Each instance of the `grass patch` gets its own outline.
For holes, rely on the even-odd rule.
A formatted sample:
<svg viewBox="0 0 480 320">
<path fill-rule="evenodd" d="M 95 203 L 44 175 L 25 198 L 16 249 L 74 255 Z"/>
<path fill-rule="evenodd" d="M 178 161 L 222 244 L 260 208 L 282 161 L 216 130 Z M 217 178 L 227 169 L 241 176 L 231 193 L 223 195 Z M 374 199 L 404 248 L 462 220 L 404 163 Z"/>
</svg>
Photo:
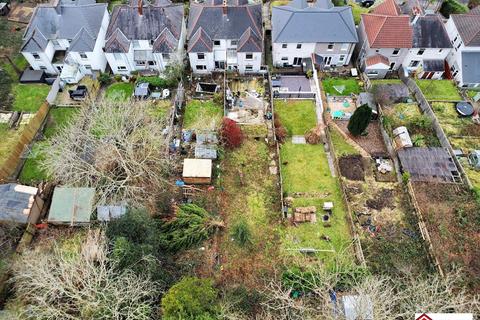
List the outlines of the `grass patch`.
<svg viewBox="0 0 480 320">
<path fill-rule="evenodd" d="M 372 85 L 372 86 L 386 84 L 402 84 L 403 82 L 399 79 L 372 79 L 374 80 L 370 80 Z"/>
<path fill-rule="evenodd" d="M 196 100 L 191 100 L 186 105 L 183 123 L 183 129 L 196 129 L 207 128 L 211 126 L 217 127 L 219 126 L 223 116 L 223 107 L 216 104 L 210 100 L 206 101 Z"/>
<path fill-rule="evenodd" d="M 419 87 L 427 100 L 436 100 L 455 101 L 462 100 L 457 88 L 453 82 L 449 80 L 416 80 L 416 82 Z"/>
<path fill-rule="evenodd" d="M 41 168 L 40 164 L 44 159 L 44 155 L 42 151 L 49 143 L 48 139 L 55 135 L 59 130 L 67 125 L 69 120 L 74 116 L 77 111 L 75 108 L 54 108 L 49 110 L 48 121 L 44 133 L 46 139 L 35 143 L 32 148 L 30 156 L 25 162 L 19 177 L 20 182 L 24 184 L 31 185 L 35 184 L 43 180 L 48 180 L 48 175 Z"/>
<path fill-rule="evenodd" d="M 369 11 L 369 8 L 365 8 L 354 2 L 349 2 L 348 5 L 352 8 L 352 12 L 355 24 L 355 25 L 359 25 L 361 21 L 361 14 L 370 12 Z"/>
<path fill-rule="evenodd" d="M 304 247 L 322 250 L 333 250 L 338 253 L 345 250 L 351 242 L 346 216 L 346 210 L 343 201 L 338 180 L 332 176 L 329 169 L 325 151 L 322 145 L 294 144 L 287 142 L 281 146 L 282 169 L 284 184 L 284 189 L 287 194 L 299 192 L 316 193 L 317 197 L 302 197 L 294 199 L 294 206 L 307 206 L 312 205 L 317 206 L 317 224 L 304 223 L 296 227 L 289 228 L 285 231 L 283 245 L 284 249 L 300 248 Z M 330 227 L 323 227 L 321 219 L 321 209 L 325 201 L 331 201 L 335 204 Z M 327 252 L 317 254 L 319 258 L 326 259 L 327 264 L 332 262 L 336 254 Z M 323 235 L 329 236 L 331 243 L 322 239 Z"/>
<path fill-rule="evenodd" d="M 302 135 L 312 128 L 316 127 L 317 121 L 314 102 L 310 100 L 275 100 L 275 111 L 279 118 L 281 123 L 286 129 L 289 135 Z"/>
<path fill-rule="evenodd" d="M 10 129 L 7 124 L 0 123 L 0 165 L 10 156 L 10 152 L 17 143 L 25 127 L 24 125 L 19 127 L 18 129 Z"/>
<path fill-rule="evenodd" d="M 132 83 L 117 82 L 112 84 L 107 88 L 105 92 L 105 96 L 107 99 L 114 100 L 126 101 L 127 100 L 133 95 L 134 89 L 134 84 Z"/>
<path fill-rule="evenodd" d="M 331 140 L 334 146 L 336 156 L 339 157 L 351 155 L 355 155 L 359 154 L 358 150 L 348 143 L 338 130 L 334 128 L 330 129 L 332 130 L 329 130 Z"/>
<path fill-rule="evenodd" d="M 323 89 L 326 93 L 330 95 L 339 96 L 339 95 L 343 96 L 347 96 L 351 94 L 359 94 L 362 89 L 359 84 L 358 80 L 351 78 L 326 78 L 322 80 Z M 333 86 L 346 86 L 342 93 L 339 93 Z"/>
<path fill-rule="evenodd" d="M 14 100 L 12 108 L 15 111 L 22 111 L 26 112 L 35 113 L 40 107 L 45 100 L 50 90 L 50 86 L 43 84 L 15 84 L 12 89 L 14 96 Z"/>
<path fill-rule="evenodd" d="M 271 7 L 278 6 L 284 6 L 289 4 L 290 0 L 275 0 L 271 2 Z"/>
</svg>

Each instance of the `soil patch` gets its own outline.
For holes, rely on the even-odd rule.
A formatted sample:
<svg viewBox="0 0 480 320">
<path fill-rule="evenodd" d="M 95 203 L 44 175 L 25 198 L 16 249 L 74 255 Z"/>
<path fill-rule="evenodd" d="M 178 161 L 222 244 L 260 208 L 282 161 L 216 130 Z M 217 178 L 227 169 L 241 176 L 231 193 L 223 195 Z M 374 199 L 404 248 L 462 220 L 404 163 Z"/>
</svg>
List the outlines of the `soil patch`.
<svg viewBox="0 0 480 320">
<path fill-rule="evenodd" d="M 367 152 L 372 156 L 384 156 L 388 155 L 388 151 L 385 145 L 380 129 L 380 123 L 377 121 L 372 121 L 367 128 L 368 135 L 355 137 L 350 134 L 347 127 L 349 121 L 336 121 L 336 123 L 340 129 L 344 132 Z"/>
<path fill-rule="evenodd" d="M 349 156 L 344 156 L 339 159 L 339 166 L 341 175 L 350 180 L 359 181 L 365 181 L 365 171 L 363 166 L 362 157 L 359 155 L 351 155 Z"/>
<path fill-rule="evenodd" d="M 424 217 L 433 245 L 433 250 L 444 270 L 448 270 L 449 266 L 454 265 L 462 267 L 466 273 L 465 279 L 476 292 L 480 292 L 480 278 L 477 276 L 480 271 L 480 238 L 478 231 L 480 226 L 480 206 L 476 202 L 472 192 L 459 185 L 424 182 L 415 182 L 413 185 L 416 199 Z"/>
<path fill-rule="evenodd" d="M 395 209 L 395 206 L 392 200 L 394 198 L 395 194 L 394 195 L 394 190 L 388 189 L 381 189 L 379 193 L 376 194 L 373 198 L 366 200 L 366 206 L 371 209 L 377 210 L 381 210 L 385 208 Z"/>
</svg>

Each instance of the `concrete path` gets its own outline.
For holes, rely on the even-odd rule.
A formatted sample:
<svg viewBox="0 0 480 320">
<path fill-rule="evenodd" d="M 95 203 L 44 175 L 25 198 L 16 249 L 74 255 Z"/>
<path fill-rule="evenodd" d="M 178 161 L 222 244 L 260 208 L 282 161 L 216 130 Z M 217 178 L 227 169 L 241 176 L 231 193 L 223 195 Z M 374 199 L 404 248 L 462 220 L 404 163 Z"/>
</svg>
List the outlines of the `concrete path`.
<svg viewBox="0 0 480 320">
<path fill-rule="evenodd" d="M 323 114 L 324 108 L 321 94 L 320 89 L 320 83 L 318 79 L 318 75 L 316 70 L 314 67 L 313 72 L 313 83 L 312 88 L 315 88 L 316 97 L 315 101 L 316 107 L 317 125 L 321 126 L 324 136 L 326 136 L 325 131 L 325 124 L 323 118 Z M 328 163 L 332 178 L 333 177 L 337 177 L 333 158 L 330 148 L 327 142 L 324 146 L 326 153 Z"/>
</svg>

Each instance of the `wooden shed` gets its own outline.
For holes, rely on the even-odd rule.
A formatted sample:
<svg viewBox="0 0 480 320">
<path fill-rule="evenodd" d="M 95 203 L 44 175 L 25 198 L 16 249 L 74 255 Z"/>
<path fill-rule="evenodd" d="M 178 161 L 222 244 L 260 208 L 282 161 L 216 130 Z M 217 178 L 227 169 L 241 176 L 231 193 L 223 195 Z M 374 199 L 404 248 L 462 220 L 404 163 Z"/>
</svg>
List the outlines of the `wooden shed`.
<svg viewBox="0 0 480 320">
<path fill-rule="evenodd" d="M 212 180 L 212 159 L 184 159 L 183 170 L 183 179 L 185 183 L 190 184 L 210 184 Z"/>
</svg>

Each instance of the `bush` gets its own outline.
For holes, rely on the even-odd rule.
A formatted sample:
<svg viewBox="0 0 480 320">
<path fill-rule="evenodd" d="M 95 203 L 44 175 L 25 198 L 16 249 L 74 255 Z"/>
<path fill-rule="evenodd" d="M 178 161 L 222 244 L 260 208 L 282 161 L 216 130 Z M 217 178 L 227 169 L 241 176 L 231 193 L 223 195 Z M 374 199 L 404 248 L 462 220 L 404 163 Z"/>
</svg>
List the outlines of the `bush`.
<svg viewBox="0 0 480 320">
<path fill-rule="evenodd" d="M 407 171 L 406 171 L 402 173 L 402 180 L 404 184 L 407 184 L 410 180 L 410 173 Z"/>
<path fill-rule="evenodd" d="M 220 132 L 221 137 L 222 141 L 226 148 L 231 149 L 237 148 L 242 144 L 243 140 L 243 134 L 241 129 L 239 125 L 235 121 L 225 117 L 222 122 L 222 126 Z"/>
<path fill-rule="evenodd" d="M 218 292 L 213 286 L 213 281 L 209 279 L 201 279 L 193 277 L 185 277 L 180 281 L 169 289 L 161 301 L 162 310 L 164 319 L 212 319 L 216 319 L 215 315 L 217 312 L 217 304 Z"/>
<path fill-rule="evenodd" d="M 364 104 L 357 108 L 354 113 L 350 119 L 347 127 L 350 133 L 354 136 L 359 136 L 365 131 L 368 126 L 370 122 L 372 113 L 372 109 L 366 104 Z"/>
<path fill-rule="evenodd" d="M 249 225 L 245 219 L 242 219 L 233 225 L 231 233 L 232 238 L 242 247 L 253 244 L 252 243 L 252 236 Z"/>
<path fill-rule="evenodd" d="M 469 12 L 467 7 L 456 0 L 445 0 L 442 4 L 441 8 L 440 9 L 440 13 L 447 18 L 452 14 L 457 14 Z"/>
<path fill-rule="evenodd" d="M 108 73 L 100 73 L 98 79 L 102 86 L 103 85 L 107 85 L 111 83 L 112 81 L 112 76 Z"/>
<path fill-rule="evenodd" d="M 142 76 L 137 78 L 137 83 L 149 83 L 150 85 L 154 87 L 165 88 L 171 88 L 175 87 L 178 83 L 176 79 L 169 79 L 163 78 L 156 76 Z"/>
<path fill-rule="evenodd" d="M 163 248 L 173 253 L 183 250 L 188 249 L 200 244 L 211 236 L 218 227 L 223 227 L 223 223 L 219 220 L 215 220 L 213 216 L 209 212 L 195 204 L 185 204 L 180 206 L 175 219 L 165 222 L 161 225 L 159 235 Z"/>
<path fill-rule="evenodd" d="M 412 137 L 412 141 L 414 146 L 417 147 L 425 147 L 426 145 L 425 139 L 424 135 L 420 134 L 414 134 Z"/>
</svg>

